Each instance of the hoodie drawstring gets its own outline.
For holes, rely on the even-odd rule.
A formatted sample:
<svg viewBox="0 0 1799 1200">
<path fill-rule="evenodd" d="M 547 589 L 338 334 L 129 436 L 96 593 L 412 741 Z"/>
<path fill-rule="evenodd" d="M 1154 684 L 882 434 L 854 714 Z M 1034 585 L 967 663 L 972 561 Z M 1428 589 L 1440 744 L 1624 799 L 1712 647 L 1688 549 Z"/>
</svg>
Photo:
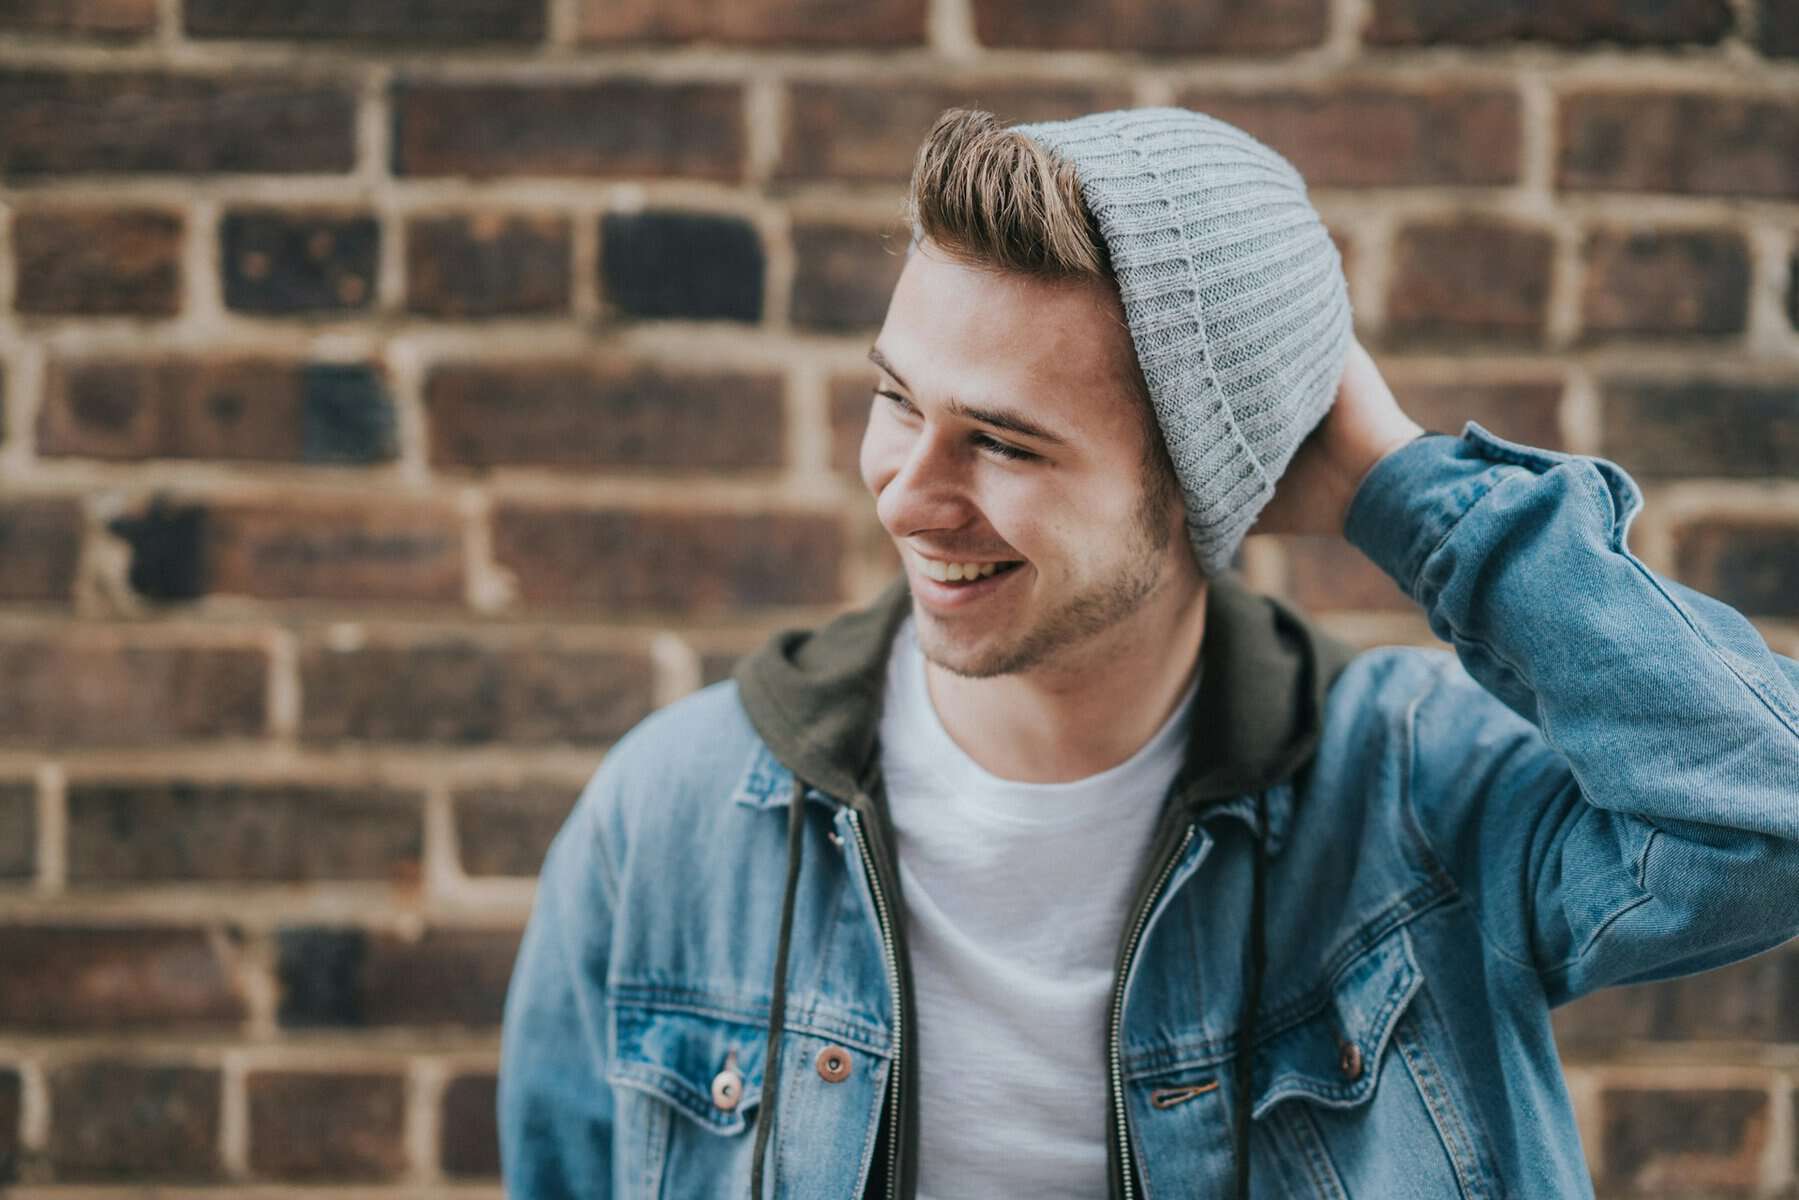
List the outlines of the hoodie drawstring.
<svg viewBox="0 0 1799 1200">
<path fill-rule="evenodd" d="M 789 812 L 787 857 L 787 870 L 771 994 L 768 1036 L 764 1068 L 764 1080 L 753 1153 L 750 1189 L 752 1200 L 759 1200 L 763 1193 L 763 1164 L 774 1121 L 779 1091 L 779 1049 L 785 1022 L 787 969 L 796 895 L 802 857 L 803 812 L 805 783 L 796 774 Z"/>
<path fill-rule="evenodd" d="M 1249 944 L 1250 967 L 1240 1023 L 1240 1039 L 1237 1049 L 1236 1136 L 1237 1200 L 1250 1200 L 1249 1128 L 1252 1092 L 1253 1051 L 1265 962 L 1264 916 L 1265 898 L 1265 839 L 1267 831 L 1266 792 L 1257 792 L 1258 830 L 1252 847 L 1253 870 L 1251 925 Z"/>
</svg>

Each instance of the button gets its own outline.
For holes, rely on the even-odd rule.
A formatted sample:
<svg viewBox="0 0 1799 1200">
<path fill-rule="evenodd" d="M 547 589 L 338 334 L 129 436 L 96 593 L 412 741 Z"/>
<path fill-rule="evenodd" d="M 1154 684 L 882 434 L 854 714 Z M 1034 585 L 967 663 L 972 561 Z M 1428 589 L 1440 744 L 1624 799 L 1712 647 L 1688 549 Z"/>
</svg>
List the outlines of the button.
<svg viewBox="0 0 1799 1200">
<path fill-rule="evenodd" d="M 742 1096 L 743 1079 L 736 1066 L 736 1052 L 732 1051 L 728 1053 L 725 1066 L 713 1079 L 711 1085 L 711 1094 L 713 1102 L 718 1109 L 728 1112 L 736 1108 Z"/>
<path fill-rule="evenodd" d="M 827 1046 L 819 1052 L 815 1064 L 819 1075 L 829 1083 L 839 1083 L 851 1074 L 852 1061 L 848 1052 L 841 1048 L 833 1046 Z"/>
<path fill-rule="evenodd" d="M 1360 1078 L 1363 1070 L 1363 1058 L 1359 1047 L 1354 1041 L 1342 1041 L 1340 1045 L 1339 1068 L 1346 1080 L 1353 1082 Z"/>
</svg>

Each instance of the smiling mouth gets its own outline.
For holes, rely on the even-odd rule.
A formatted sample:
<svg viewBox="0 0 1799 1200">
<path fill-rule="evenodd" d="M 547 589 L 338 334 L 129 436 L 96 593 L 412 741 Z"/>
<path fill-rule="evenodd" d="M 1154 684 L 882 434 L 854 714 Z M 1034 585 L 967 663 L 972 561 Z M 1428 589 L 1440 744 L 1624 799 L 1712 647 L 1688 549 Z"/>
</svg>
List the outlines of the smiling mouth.
<svg viewBox="0 0 1799 1200">
<path fill-rule="evenodd" d="M 1022 565 L 1021 561 L 974 563 L 953 563 L 919 557 L 920 570 L 933 580 L 945 583 L 961 583 L 972 582 L 1008 572 Z"/>
</svg>

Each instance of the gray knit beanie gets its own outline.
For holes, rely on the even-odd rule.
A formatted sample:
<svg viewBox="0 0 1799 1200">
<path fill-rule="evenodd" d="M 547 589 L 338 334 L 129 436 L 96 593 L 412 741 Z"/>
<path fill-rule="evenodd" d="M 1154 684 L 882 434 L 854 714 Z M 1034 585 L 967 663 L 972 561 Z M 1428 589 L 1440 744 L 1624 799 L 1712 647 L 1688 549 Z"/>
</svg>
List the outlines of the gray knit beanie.
<svg viewBox="0 0 1799 1200">
<path fill-rule="evenodd" d="M 1321 420 L 1333 401 L 1352 338 L 1352 315 L 1338 250 L 1308 199 L 1303 178 L 1285 158 L 1244 131 L 1212 117 L 1180 108 L 1145 108 L 1092 114 L 1064 121 L 1018 125 L 1015 130 L 1072 163 L 1109 254 L 1141 369 L 1185 500 L 1188 529 L 1200 567 L 1209 577 L 1225 570 L 1301 441 Z"/>
</svg>

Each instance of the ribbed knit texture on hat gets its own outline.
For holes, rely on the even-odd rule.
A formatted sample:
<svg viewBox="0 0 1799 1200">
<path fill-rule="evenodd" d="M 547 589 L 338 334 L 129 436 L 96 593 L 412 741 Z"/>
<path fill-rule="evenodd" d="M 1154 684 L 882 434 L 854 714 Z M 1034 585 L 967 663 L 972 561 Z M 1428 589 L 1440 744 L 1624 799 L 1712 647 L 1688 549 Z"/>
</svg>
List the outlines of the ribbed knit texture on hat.
<svg viewBox="0 0 1799 1200">
<path fill-rule="evenodd" d="M 1352 338 L 1352 315 L 1338 250 L 1306 195 L 1301 174 L 1277 152 L 1227 122 L 1180 108 L 1146 108 L 1092 114 L 1065 121 L 1017 125 L 1016 130 L 1072 163 L 1109 253 L 1134 345 L 1185 501 L 1188 529 L 1202 571 L 1213 576 L 1225 570 L 1303 438 L 1318 424 L 1333 401 Z"/>
</svg>

